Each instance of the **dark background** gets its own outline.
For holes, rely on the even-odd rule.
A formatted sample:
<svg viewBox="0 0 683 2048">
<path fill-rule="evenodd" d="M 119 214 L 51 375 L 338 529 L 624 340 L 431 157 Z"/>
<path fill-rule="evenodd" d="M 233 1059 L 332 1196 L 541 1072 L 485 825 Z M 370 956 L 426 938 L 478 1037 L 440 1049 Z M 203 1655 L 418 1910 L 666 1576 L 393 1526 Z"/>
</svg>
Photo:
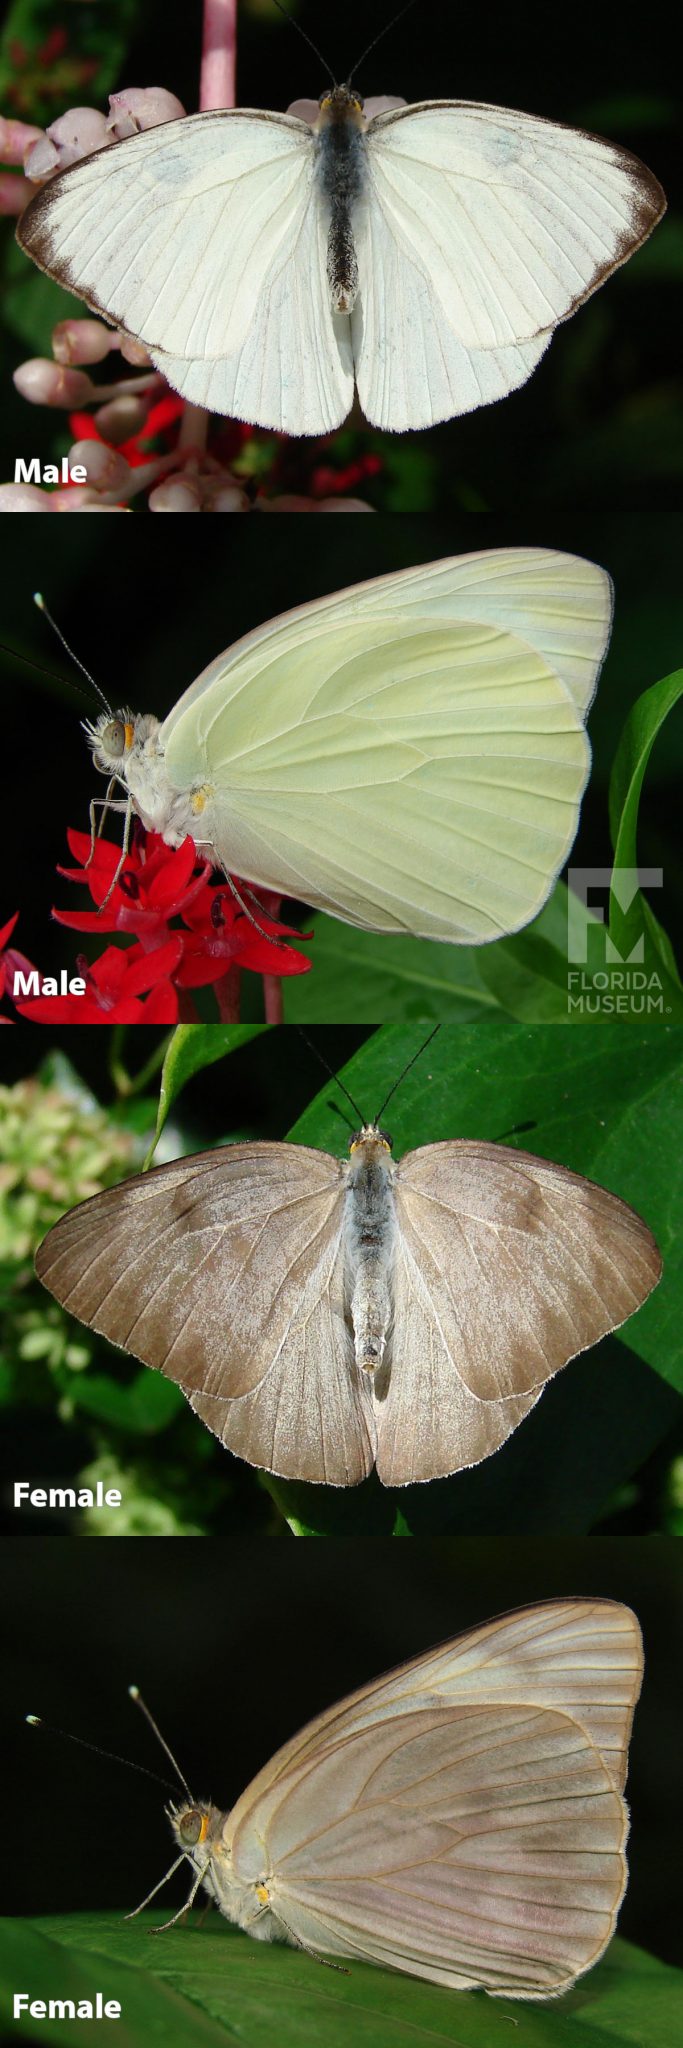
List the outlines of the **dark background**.
<svg viewBox="0 0 683 2048">
<path fill-rule="evenodd" d="M 668 25 L 676 18 L 665 6 L 652 21 L 633 0 L 616 9 L 612 0 L 578 0 L 568 11 L 531 0 L 520 11 L 495 0 L 484 11 L 420 0 L 359 66 L 354 82 L 367 97 L 387 91 L 409 98 L 461 97 L 519 109 L 601 133 L 635 152 L 655 171 L 669 195 L 670 214 L 651 242 L 557 334 L 531 382 L 507 400 L 427 433 L 397 438 L 359 430 L 338 443 L 342 462 L 370 448 L 382 456 L 381 472 L 360 492 L 385 510 L 460 509 L 477 525 L 489 515 L 576 513 L 587 522 L 598 506 L 609 521 L 617 507 L 666 547 L 667 513 L 674 513 L 683 460 L 679 339 L 675 295 L 683 275 L 677 85 Z M 241 104 L 283 109 L 298 96 L 316 97 L 327 82 L 325 68 L 266 0 L 240 0 L 237 95 Z M 165 0 L 137 0 L 116 81 L 119 86 L 161 83 L 175 91 L 190 112 L 197 105 L 201 7 L 169 8 Z M 49 324 L 35 346 L 35 314 L 24 300 L 12 259 L 5 359 L 5 409 L 0 454 L 0 476 L 10 477 L 15 455 L 29 451 L 50 459 L 70 445 L 66 419 L 14 397 L 8 380 L 15 363 L 48 348 Z M 347 0 L 330 9 L 313 0 L 290 0 L 290 9 L 320 48 L 331 70 L 342 78 L 391 18 L 393 0 Z M 57 0 L 31 0 L 45 32 L 62 24 L 86 52 L 122 22 L 119 0 L 85 0 L 76 8 Z M 26 63 L 7 83 L 25 102 L 23 117 L 43 124 L 73 103 L 96 103 L 97 91 L 85 85 L 55 98 L 54 82 Z"/>
<path fill-rule="evenodd" d="M 81 697 L 71 683 L 81 680 L 31 600 L 39 588 L 60 626 L 114 705 L 165 715 L 197 674 L 238 636 L 285 609 L 376 574 L 479 547 L 540 544 L 576 552 L 605 565 L 616 582 L 616 611 L 612 644 L 589 723 L 595 759 L 571 861 L 576 866 L 612 864 L 606 799 L 610 770 L 628 708 L 642 690 L 677 667 L 683 658 L 683 591 L 680 578 L 680 527 L 671 522 L 665 550 L 656 509 L 639 521 L 622 500 L 606 518 L 603 506 L 473 517 L 461 511 L 437 518 L 315 517 L 302 526 L 294 516 L 234 519 L 230 525 L 191 528 L 152 521 L 141 549 L 138 528 L 94 521 L 25 527 L 14 518 L 3 528 L 4 586 L 0 640 L 69 680 L 61 686 L 0 652 L 0 712 L 5 769 L 0 834 L 3 876 L 0 924 L 18 907 L 22 912 L 14 942 L 45 974 L 74 962 L 81 951 L 97 958 L 103 945 L 50 924 L 50 907 L 92 909 L 88 890 L 58 879 L 57 863 L 71 865 L 65 838 L 68 825 L 89 831 L 89 799 L 104 795 L 105 779 L 94 770 L 80 722 L 100 709 L 92 691 Z M 683 720 L 678 707 L 654 749 L 641 806 L 638 860 L 664 869 L 664 889 L 651 897 L 658 918 L 673 935 L 680 926 L 683 898 L 679 789 L 683 755 Z M 111 818 L 106 836 L 119 839 L 122 821 Z"/>
<path fill-rule="evenodd" d="M 7 1680 L 3 1737 L 5 1826 L 11 1842 L 9 1907 L 14 1913 L 133 1908 L 173 1860 L 160 1787 L 23 1724 L 27 1712 L 166 1774 L 165 1759 L 125 1694 L 137 1682 L 196 1795 L 229 1807 L 277 1746 L 315 1713 L 394 1664 L 496 1613 L 532 1601 L 571 1593 L 624 1599 L 639 1615 L 645 1638 L 647 1680 L 636 1716 L 629 1787 L 632 1816 L 630 1883 L 619 1931 L 669 1961 L 677 1960 L 676 1880 L 681 1826 L 678 1690 L 672 1649 L 681 1629 L 681 1545 L 675 1541 L 505 1542 L 296 1544 L 262 1547 L 249 1542 L 160 1545 L 139 1542 L 70 1546 L 16 1540 L 0 1599 Z M 160 1919 L 172 1912 L 185 1895 L 180 1873 L 161 1902 Z"/>
</svg>

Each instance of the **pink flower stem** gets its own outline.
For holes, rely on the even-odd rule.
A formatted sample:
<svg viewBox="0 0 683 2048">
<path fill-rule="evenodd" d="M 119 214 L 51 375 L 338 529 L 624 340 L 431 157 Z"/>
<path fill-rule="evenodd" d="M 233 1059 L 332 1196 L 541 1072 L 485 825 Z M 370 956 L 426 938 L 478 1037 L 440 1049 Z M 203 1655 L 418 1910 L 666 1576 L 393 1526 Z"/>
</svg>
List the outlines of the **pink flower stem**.
<svg viewBox="0 0 683 2048">
<path fill-rule="evenodd" d="M 199 105 L 201 111 L 234 107 L 236 86 L 237 0 L 204 0 Z M 186 454 L 201 456 L 206 452 L 210 413 L 186 402 L 178 436 L 178 449 Z"/>
<path fill-rule="evenodd" d="M 200 83 L 200 110 L 235 107 L 236 79 L 237 0 L 204 0 L 202 53 Z"/>
<path fill-rule="evenodd" d="M 178 990 L 178 1023 L 201 1022 L 196 1005 L 188 990 Z"/>
<path fill-rule="evenodd" d="M 239 1022 L 240 970 L 238 966 L 231 966 L 224 976 L 213 985 L 213 989 L 221 1022 Z"/>
<path fill-rule="evenodd" d="M 186 402 L 180 425 L 177 446 L 178 451 L 182 450 L 186 455 L 203 454 L 206 448 L 208 434 L 209 418 L 208 412 L 190 402 Z"/>
<path fill-rule="evenodd" d="M 276 1025 L 282 1024 L 284 1020 L 283 986 L 281 978 L 269 975 L 263 975 L 264 1001 L 264 1013 L 266 1023 Z"/>
</svg>

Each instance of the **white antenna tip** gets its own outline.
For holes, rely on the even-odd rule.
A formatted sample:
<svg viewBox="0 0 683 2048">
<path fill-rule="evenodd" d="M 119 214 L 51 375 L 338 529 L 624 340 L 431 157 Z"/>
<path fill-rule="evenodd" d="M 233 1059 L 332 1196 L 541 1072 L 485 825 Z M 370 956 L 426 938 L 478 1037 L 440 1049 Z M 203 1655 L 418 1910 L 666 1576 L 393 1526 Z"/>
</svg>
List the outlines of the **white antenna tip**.
<svg viewBox="0 0 683 2048">
<path fill-rule="evenodd" d="M 44 610 L 45 606 L 43 597 L 40 592 L 35 592 L 33 595 L 33 600 L 35 604 L 39 609 Z"/>
<path fill-rule="evenodd" d="M 29 1725 L 37 1726 L 42 1725 L 40 1718 L 34 1715 L 28 1715 L 24 1718 Z"/>
<path fill-rule="evenodd" d="M 128 1694 L 131 1699 L 138 1700 L 140 1696 L 138 1687 L 134 1685 L 128 1686 Z"/>
</svg>

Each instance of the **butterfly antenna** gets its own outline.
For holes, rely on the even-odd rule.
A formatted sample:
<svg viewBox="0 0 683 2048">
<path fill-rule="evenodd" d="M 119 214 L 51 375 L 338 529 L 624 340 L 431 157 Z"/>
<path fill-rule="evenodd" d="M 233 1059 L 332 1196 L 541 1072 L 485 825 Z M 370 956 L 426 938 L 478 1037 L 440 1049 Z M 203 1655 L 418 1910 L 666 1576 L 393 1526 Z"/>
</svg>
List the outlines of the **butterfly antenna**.
<svg viewBox="0 0 683 2048">
<path fill-rule="evenodd" d="M 308 1048 L 314 1055 L 332 1080 L 346 1097 L 361 1125 L 363 1125 L 365 1120 L 363 1114 L 345 1086 L 318 1048 L 300 1025 L 298 1026 L 299 1034 Z"/>
<path fill-rule="evenodd" d="M 68 689 L 78 688 L 73 682 L 71 678 L 66 678 L 48 669 L 42 664 L 18 651 L 7 643 L 0 641 L 0 651 L 4 651 L 14 659 L 32 668 L 35 672 L 45 676 L 59 683 Z"/>
<path fill-rule="evenodd" d="M 335 76 L 313 40 L 301 26 L 299 22 L 281 4 L 281 0 L 273 0 L 273 4 L 292 28 L 296 30 L 312 51 L 323 68 L 327 73 L 333 86 L 337 83 Z"/>
<path fill-rule="evenodd" d="M 34 602 L 36 606 L 43 614 L 69 657 L 85 677 L 91 688 L 99 698 L 110 716 L 113 716 L 112 708 L 102 689 L 76 654 L 50 612 L 41 593 L 34 593 Z"/>
<path fill-rule="evenodd" d="M 42 1728 L 47 1733 L 69 1741 L 87 1749 L 99 1757 L 112 1761 L 147 1776 L 168 1791 L 175 1791 L 175 1787 L 157 1773 L 138 1763 L 123 1757 L 70 1732 L 61 1730 L 48 1724 L 40 1717 L 28 1714 L 25 1718 L 28 1725 Z"/>
<path fill-rule="evenodd" d="M 427 1048 L 441 1027 L 437 1024 L 409 1061 L 393 1084 L 378 1113 L 374 1120 L 375 1125 L 379 1125 L 382 1116 L 394 1094 L 405 1078 L 408 1073 Z"/>
<path fill-rule="evenodd" d="M 368 56 L 398 22 L 410 9 L 415 4 L 415 0 L 405 0 L 405 4 L 390 19 L 376 35 L 357 60 L 347 77 L 345 83 L 349 86 L 355 73 Z"/>
<path fill-rule="evenodd" d="M 193 1797 L 191 1791 L 172 1751 L 162 1735 L 156 1722 L 136 1686 L 130 1686 L 128 1690 L 130 1698 L 138 1705 L 176 1772 L 179 1781 L 192 1803 Z"/>
</svg>

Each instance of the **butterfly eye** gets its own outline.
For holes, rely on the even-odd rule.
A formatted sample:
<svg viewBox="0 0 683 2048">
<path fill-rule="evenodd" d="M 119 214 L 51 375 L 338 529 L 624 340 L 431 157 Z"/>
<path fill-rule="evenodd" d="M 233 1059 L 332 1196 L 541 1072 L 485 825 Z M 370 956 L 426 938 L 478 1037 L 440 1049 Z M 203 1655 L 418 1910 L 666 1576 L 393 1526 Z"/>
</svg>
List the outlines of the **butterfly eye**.
<svg viewBox="0 0 683 2048">
<path fill-rule="evenodd" d="M 207 1830 L 207 1817 L 196 1809 L 191 1809 L 181 1815 L 178 1822 L 179 1833 L 184 1843 L 192 1847 L 203 1840 Z"/>
<path fill-rule="evenodd" d="M 122 720 L 115 719 L 106 725 L 100 735 L 100 743 L 105 752 L 105 756 L 111 758 L 121 758 L 125 752 L 127 743 L 127 728 Z"/>
</svg>

